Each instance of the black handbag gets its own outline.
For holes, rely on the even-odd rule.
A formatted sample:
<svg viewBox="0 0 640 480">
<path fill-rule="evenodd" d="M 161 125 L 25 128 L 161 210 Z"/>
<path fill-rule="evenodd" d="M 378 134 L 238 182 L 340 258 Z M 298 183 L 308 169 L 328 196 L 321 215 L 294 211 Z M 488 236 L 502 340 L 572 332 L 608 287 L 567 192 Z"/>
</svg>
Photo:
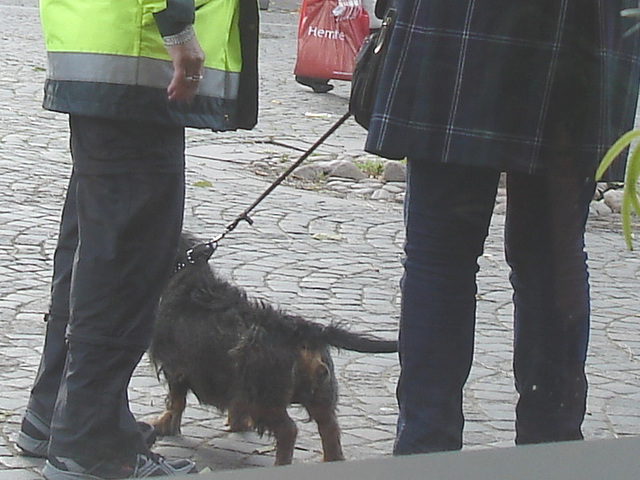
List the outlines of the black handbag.
<svg viewBox="0 0 640 480">
<path fill-rule="evenodd" d="M 366 129 L 369 128 L 381 70 L 386 55 L 396 13 L 396 8 L 388 8 L 384 15 L 381 27 L 367 37 L 355 59 L 355 65 L 352 77 L 349 110 L 357 122 Z"/>
</svg>

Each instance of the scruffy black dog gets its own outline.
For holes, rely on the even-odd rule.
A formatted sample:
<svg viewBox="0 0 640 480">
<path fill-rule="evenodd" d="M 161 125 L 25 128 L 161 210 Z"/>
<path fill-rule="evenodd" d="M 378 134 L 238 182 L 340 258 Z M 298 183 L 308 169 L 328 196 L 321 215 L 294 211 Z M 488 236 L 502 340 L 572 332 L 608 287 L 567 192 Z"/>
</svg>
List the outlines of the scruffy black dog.
<svg viewBox="0 0 640 480">
<path fill-rule="evenodd" d="M 262 302 L 249 299 L 243 291 L 218 277 L 206 261 L 180 269 L 172 278 L 162 298 L 150 353 L 152 360 L 168 381 L 169 391 L 166 400 L 166 411 L 153 423 L 159 435 L 177 435 L 180 431 L 181 417 L 186 405 L 186 395 L 190 389 L 201 402 L 227 412 L 230 429 L 236 431 L 251 429 L 272 434 L 276 440 L 276 465 L 290 464 L 292 460 L 297 427 L 287 413 L 288 404 L 301 404 L 317 424 L 323 447 L 325 461 L 344 460 L 336 411 L 338 389 L 329 347 L 372 353 L 388 353 L 397 351 L 397 342 L 378 339 L 353 333 L 335 325 L 323 326 L 280 311 Z M 184 252 L 198 243 L 191 235 L 182 234 L 179 263 L 184 263 Z"/>
</svg>

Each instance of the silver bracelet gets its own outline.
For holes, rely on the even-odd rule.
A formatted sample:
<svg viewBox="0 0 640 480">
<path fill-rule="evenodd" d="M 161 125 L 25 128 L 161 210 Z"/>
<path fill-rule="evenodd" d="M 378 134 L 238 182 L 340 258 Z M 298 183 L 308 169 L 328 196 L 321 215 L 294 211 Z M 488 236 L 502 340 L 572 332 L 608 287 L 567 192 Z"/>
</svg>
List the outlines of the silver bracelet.
<svg viewBox="0 0 640 480">
<path fill-rule="evenodd" d="M 174 46 L 184 44 L 190 41 L 195 35 L 194 29 L 192 25 L 188 25 L 179 33 L 163 37 L 163 42 L 165 46 Z"/>
</svg>

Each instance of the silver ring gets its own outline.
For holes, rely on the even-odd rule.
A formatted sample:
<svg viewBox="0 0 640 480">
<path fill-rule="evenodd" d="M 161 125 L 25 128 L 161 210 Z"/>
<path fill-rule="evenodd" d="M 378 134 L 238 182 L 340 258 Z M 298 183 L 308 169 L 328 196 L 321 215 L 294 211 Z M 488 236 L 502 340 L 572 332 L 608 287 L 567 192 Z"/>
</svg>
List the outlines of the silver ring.
<svg viewBox="0 0 640 480">
<path fill-rule="evenodd" d="M 195 75 L 186 76 L 184 77 L 188 80 L 192 82 L 199 82 L 203 77 L 202 75 L 198 74 L 193 74 Z"/>
</svg>

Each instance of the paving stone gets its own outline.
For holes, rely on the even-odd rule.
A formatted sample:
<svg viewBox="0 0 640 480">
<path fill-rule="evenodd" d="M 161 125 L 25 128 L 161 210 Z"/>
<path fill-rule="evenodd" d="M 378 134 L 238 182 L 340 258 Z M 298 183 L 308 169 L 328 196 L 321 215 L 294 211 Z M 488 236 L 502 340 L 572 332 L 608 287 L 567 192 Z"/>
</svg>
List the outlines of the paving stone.
<svg viewBox="0 0 640 480">
<path fill-rule="evenodd" d="M 401 204 L 405 182 L 383 184 L 379 179 L 365 178 L 359 181 L 345 179 L 313 182 L 287 181 L 251 214 L 255 225 L 242 224 L 222 241 L 212 263 L 219 272 L 247 290 L 248 294 L 320 322 L 339 321 L 357 331 L 393 338 L 397 337 L 404 234 Z M 45 61 L 35 0 L 0 0 L 0 106 L 0 184 L 5 194 L 0 199 L 0 321 L 3 327 L 0 337 L 0 411 L 3 415 L 0 442 L 0 479 L 31 480 L 39 477 L 42 461 L 16 456 L 13 443 L 39 361 L 45 325 L 41 316 L 46 310 L 58 219 L 70 169 L 67 117 L 40 108 Z M 336 81 L 332 93 L 318 96 L 296 84 L 293 73 L 299 1 L 272 0 L 268 11 L 262 11 L 260 121 L 254 130 L 216 134 L 191 129 L 187 131 L 187 206 L 184 224 L 195 233 L 211 239 L 263 192 L 273 178 L 313 142 L 346 110 L 350 84 Z M 588 362 L 590 393 L 584 428 L 586 440 L 640 434 L 640 339 L 638 335 L 640 255 L 625 250 L 619 219 L 602 201 L 590 217 L 586 239 L 592 287 L 593 327 Z M 478 319 L 475 363 L 465 390 L 465 449 L 513 446 L 516 397 L 511 369 L 513 330 L 511 291 L 503 250 L 505 191 L 501 189 L 478 275 Z M 399 372 L 397 355 L 369 355 L 335 350 L 333 356 L 341 392 L 339 410 L 345 454 L 349 460 L 391 455 L 397 411 L 394 391 Z M 227 433 L 223 427 L 224 416 L 190 398 L 184 418 L 183 436 L 159 441 L 161 451 L 195 458 L 199 466 L 217 470 L 267 466 L 273 464 L 272 438 Z M 349 120 L 307 161 L 327 173 L 342 161 L 377 159 L 361 152 L 367 132 Z M 162 412 L 166 390 L 146 358 L 137 369 L 130 390 L 133 412 L 144 419 Z M 315 424 L 305 422 L 305 411 L 291 409 L 300 431 L 294 463 L 320 462 L 320 445 Z M 371 200 L 376 191 L 391 194 L 384 200 Z M 205 179 L 212 187 L 195 186 Z"/>
</svg>

